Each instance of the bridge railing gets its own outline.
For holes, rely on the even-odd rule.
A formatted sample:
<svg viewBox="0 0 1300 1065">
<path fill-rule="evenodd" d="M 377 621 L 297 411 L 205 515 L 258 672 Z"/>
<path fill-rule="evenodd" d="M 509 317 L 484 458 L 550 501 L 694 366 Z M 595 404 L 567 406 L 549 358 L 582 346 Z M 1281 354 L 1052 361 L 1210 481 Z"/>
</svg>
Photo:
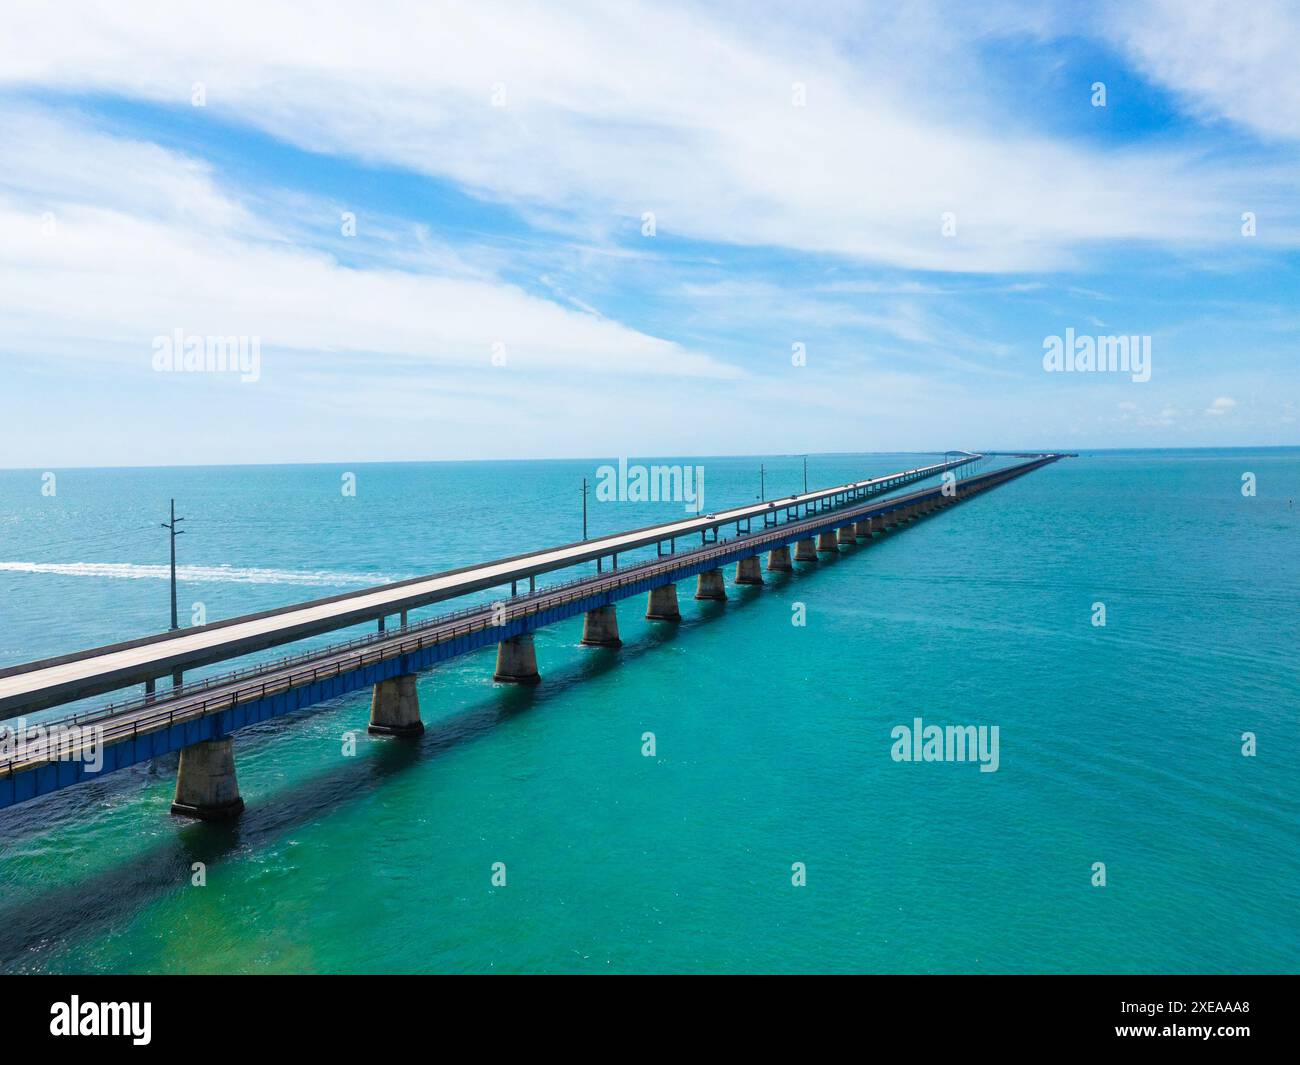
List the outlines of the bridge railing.
<svg viewBox="0 0 1300 1065">
<path fill-rule="evenodd" d="M 487 604 L 476 604 L 398 629 L 396 643 L 392 632 L 376 632 L 324 648 L 208 678 L 174 690 L 164 697 L 168 705 L 155 715 L 138 716 L 116 728 L 107 728 L 98 742 L 112 743 L 244 703 L 322 680 L 482 631 L 572 601 L 575 587 L 582 586 L 582 598 L 614 590 L 664 572 L 732 554 L 742 540 L 759 551 L 766 544 L 788 541 L 792 533 L 818 526 L 841 510 L 845 518 L 868 509 L 859 501 L 851 501 L 829 510 L 711 542 L 703 547 L 649 559 L 616 568 L 607 575 L 579 577 Z M 138 712 L 164 700 L 154 695 L 28 726 L 18 742 L 25 743 L 41 730 L 94 727 L 98 723 Z M 30 763 L 17 751 L 0 762 L 0 776 L 8 775 Z M 921 471 L 908 471 L 893 480 L 900 484 L 930 477 Z M 275 682 L 247 685 L 244 681 L 276 673 Z M 218 688 L 232 689 L 194 703 L 188 700 Z M 1004 472 L 997 471 L 961 483 L 966 487 Z M 349 659 L 340 658 L 352 650 L 359 652 Z M 54 758 L 31 759 L 38 765 Z M 295 672 L 297 663 L 307 668 Z"/>
<path fill-rule="evenodd" d="M 190 682 L 169 690 L 165 696 L 149 695 L 107 704 L 97 708 L 50 720 L 41 724 L 82 725 L 142 709 L 159 701 L 182 699 L 266 673 L 277 672 L 298 663 L 304 663 L 359 647 L 392 640 L 392 631 L 381 631 L 330 644 L 326 647 L 286 656 Z M 483 610 L 482 604 L 475 604 L 400 628 L 396 632 L 413 632 L 441 626 L 460 618 L 476 615 Z M 511 601 L 522 602 L 591 581 L 589 574 L 550 584 L 539 590 L 510 596 Z M 921 478 L 926 469 L 905 471 L 880 485 L 864 488 L 864 497 L 880 493 Z M 660 562 L 663 556 L 624 565 L 621 570 L 626 571 Z M 710 542 L 722 545 L 759 534 L 741 531 L 736 537 L 726 537 Z M 794 522 L 808 520 L 807 515 L 801 518 L 788 518 L 776 527 L 783 528 Z M 781 507 L 782 500 L 771 501 L 775 512 L 784 513 Z M 854 505 L 851 500 L 838 506 L 845 509 Z M 817 513 L 830 513 L 839 508 L 830 507 Z"/>
</svg>

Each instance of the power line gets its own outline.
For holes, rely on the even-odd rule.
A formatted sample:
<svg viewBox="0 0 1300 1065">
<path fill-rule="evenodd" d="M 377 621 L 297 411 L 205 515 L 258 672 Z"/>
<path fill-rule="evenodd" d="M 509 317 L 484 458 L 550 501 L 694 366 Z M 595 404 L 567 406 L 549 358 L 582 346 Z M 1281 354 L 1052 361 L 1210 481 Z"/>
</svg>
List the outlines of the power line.
<svg viewBox="0 0 1300 1065">
<path fill-rule="evenodd" d="M 42 549 L 61 547 L 71 545 L 83 545 L 94 544 L 132 534 L 138 535 L 153 528 L 153 526 L 143 526 L 85 537 L 71 538 L 59 541 L 45 542 L 40 545 Z"/>
</svg>

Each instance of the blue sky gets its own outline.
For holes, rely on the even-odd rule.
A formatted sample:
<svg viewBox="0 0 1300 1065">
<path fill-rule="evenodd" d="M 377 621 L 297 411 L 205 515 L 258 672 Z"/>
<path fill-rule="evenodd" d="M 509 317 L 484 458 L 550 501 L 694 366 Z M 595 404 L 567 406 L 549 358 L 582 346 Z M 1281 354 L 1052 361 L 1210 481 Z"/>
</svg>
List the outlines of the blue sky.
<svg viewBox="0 0 1300 1065">
<path fill-rule="evenodd" d="M 0 467 L 1011 448 L 1297 444 L 1300 208 L 1300 15 L 1293 4 L 1146 3 L 814 4 L 765 9 L 746 4 L 396 4 L 244 5 L 13 5 L 0 48 Z M 1151 375 L 1045 372 L 1044 340 L 1073 333 L 1151 337 Z M 257 337 L 260 375 L 156 372 L 153 339 L 174 334 Z"/>
</svg>

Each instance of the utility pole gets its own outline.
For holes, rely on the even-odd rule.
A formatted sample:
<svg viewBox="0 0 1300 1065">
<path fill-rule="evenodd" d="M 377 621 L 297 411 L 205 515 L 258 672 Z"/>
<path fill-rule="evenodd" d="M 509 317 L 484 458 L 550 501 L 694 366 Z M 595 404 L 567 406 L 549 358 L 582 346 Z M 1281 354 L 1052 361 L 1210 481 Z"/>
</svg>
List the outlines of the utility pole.
<svg viewBox="0 0 1300 1065">
<path fill-rule="evenodd" d="M 171 523 L 162 523 L 161 527 L 169 530 L 170 534 L 171 561 L 170 570 L 171 594 L 171 630 L 178 629 L 176 559 L 176 547 L 175 540 L 178 535 L 183 535 L 185 531 L 176 529 L 177 524 L 185 519 L 176 517 L 174 499 L 172 499 L 170 509 Z"/>
<path fill-rule="evenodd" d="M 760 500 L 765 502 L 765 466 L 760 463 Z"/>
<path fill-rule="evenodd" d="M 808 491 L 807 468 L 807 457 L 806 454 L 803 458 L 803 491 L 806 496 Z"/>
<path fill-rule="evenodd" d="M 585 542 L 588 538 L 587 498 L 588 494 L 588 482 L 584 476 L 582 488 L 582 538 Z"/>
</svg>

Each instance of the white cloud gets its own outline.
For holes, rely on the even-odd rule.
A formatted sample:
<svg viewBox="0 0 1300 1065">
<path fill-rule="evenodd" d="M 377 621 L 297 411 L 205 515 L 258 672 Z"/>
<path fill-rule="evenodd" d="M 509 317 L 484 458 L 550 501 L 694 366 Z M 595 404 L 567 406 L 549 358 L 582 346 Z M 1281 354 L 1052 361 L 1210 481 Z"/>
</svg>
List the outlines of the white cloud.
<svg viewBox="0 0 1300 1065">
<path fill-rule="evenodd" d="M 1106 149 L 985 126 L 943 71 L 955 46 L 942 44 L 944 19 L 931 8 L 909 8 L 907 18 L 872 6 L 820 22 L 776 23 L 761 36 L 744 11 L 729 20 L 676 5 L 369 4 L 362 19 L 348 3 L 318 4 L 308 11 L 250 4 L 166 4 L 84 8 L 80 19 L 52 20 L 42 5 L 22 4 L 8 14 L 0 67 L 11 84 L 118 93 L 188 108 L 191 83 L 205 82 L 210 115 L 255 126 L 303 147 L 450 178 L 481 195 L 511 201 L 543 221 L 598 227 L 656 212 L 660 233 L 745 245 L 773 245 L 929 270 L 1002 271 L 1067 266 L 1093 241 L 1144 240 L 1175 244 L 1223 239 L 1222 212 L 1233 177 L 1174 150 Z M 827 35 L 851 23 L 851 56 Z M 792 107 L 791 85 L 807 84 L 807 107 Z M 941 236 L 940 215 L 957 217 L 957 237 Z M 930 62 L 916 63 L 918 34 L 931 42 Z M 491 107 L 492 88 L 504 84 L 506 107 Z M 939 97 L 925 93 L 925 73 L 944 87 Z"/>
<path fill-rule="evenodd" d="M 1214 416 L 1220 416 L 1238 405 L 1236 400 L 1227 396 L 1222 396 L 1213 400 L 1208 409 L 1204 413 Z"/>
<path fill-rule="evenodd" d="M 284 6 L 241 3 L 84 5 L 74 18 L 51 18 L 45 5 L 8 4 L 1 54 L 0 138 L 0 360 L 6 357 L 5 464 L 143 461 L 171 460 L 170 440 L 185 441 L 184 461 L 248 461 L 630 453 L 921 447 L 1041 445 L 1070 417 L 1112 419 L 1132 443 L 1195 433 L 1293 435 L 1294 414 L 1245 401 L 1230 418 L 1202 418 L 1206 394 L 1252 395 L 1242 376 L 1153 384 L 1142 411 L 1080 381 L 1039 381 L 1016 356 L 1035 317 L 1065 299 L 1106 301 L 1108 321 L 1167 312 L 1127 287 L 1131 273 L 1097 275 L 1108 294 L 1039 277 L 911 277 L 873 264 L 942 271 L 1022 271 L 1085 263 L 1096 242 L 1120 241 L 1126 252 L 1233 241 L 1242 203 L 1270 220 L 1259 241 L 1288 239 L 1289 185 L 1268 167 L 1177 149 L 1172 138 L 1110 146 L 1035 132 L 1030 105 L 1014 123 L 986 119 L 987 95 L 1017 90 L 979 67 L 979 35 L 1030 32 L 1042 43 L 1070 31 L 1053 17 L 1021 22 L 1025 7 L 1009 2 L 976 16 L 925 3 L 763 13 L 724 0 L 699 11 L 664 5 L 397 4 Z M 200 158 L 93 130 L 72 108 L 107 93 L 177 108 L 163 126 L 202 145 L 207 121 L 239 177 L 235 125 L 319 152 L 445 178 L 485 200 L 505 202 L 542 229 L 486 248 L 369 208 L 364 194 L 238 187 Z M 151 337 L 179 327 L 191 333 L 258 334 L 265 344 L 263 384 L 218 392 L 147 372 Z M 743 255 L 673 243 L 675 236 L 838 254 L 870 266 L 790 255 Z M 606 317 L 628 303 L 630 281 L 645 330 L 675 335 L 677 344 Z M 357 209 L 365 239 L 348 242 L 336 233 L 339 209 Z M 789 343 L 815 334 L 806 368 L 790 367 Z M 642 210 L 657 212 L 660 238 L 637 238 Z M 488 366 L 490 344 L 506 343 L 507 373 Z M 190 110 L 192 82 L 206 82 L 208 108 Z M 808 107 L 790 106 L 791 82 L 808 84 Z M 940 236 L 939 214 L 956 212 L 958 236 Z M 493 82 L 505 83 L 507 107 L 490 106 Z M 45 210 L 58 219 L 54 236 L 39 225 Z M 1171 33 L 1169 49 L 1200 46 Z M 1159 24 L 1142 47 L 1160 49 Z"/>
<path fill-rule="evenodd" d="M 9 111 L 0 116 L 0 140 L 11 146 L 0 190 L 0 349 L 29 356 L 54 355 L 113 359 L 127 366 L 148 367 L 152 338 L 180 328 L 191 334 L 260 336 L 265 361 L 283 353 L 322 359 L 344 353 L 489 368 L 494 343 L 505 344 L 506 365 L 516 371 L 578 370 L 600 374 L 735 377 L 739 371 L 723 362 L 594 314 L 558 305 L 491 278 L 342 265 L 331 255 L 299 246 L 225 194 L 204 165 L 153 145 L 105 137 L 38 111 Z"/>
<path fill-rule="evenodd" d="M 1207 119 L 1226 119 L 1269 138 L 1300 140 L 1300 9 L 1285 0 L 1196 0 L 1148 0 L 1144 3 L 1116 3 L 1112 8 L 1114 35 L 1153 80 L 1175 92 L 1193 112 Z"/>
</svg>

